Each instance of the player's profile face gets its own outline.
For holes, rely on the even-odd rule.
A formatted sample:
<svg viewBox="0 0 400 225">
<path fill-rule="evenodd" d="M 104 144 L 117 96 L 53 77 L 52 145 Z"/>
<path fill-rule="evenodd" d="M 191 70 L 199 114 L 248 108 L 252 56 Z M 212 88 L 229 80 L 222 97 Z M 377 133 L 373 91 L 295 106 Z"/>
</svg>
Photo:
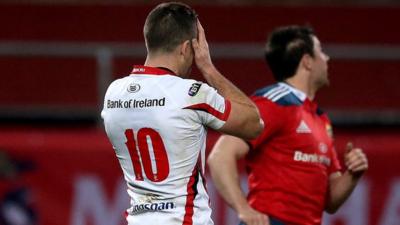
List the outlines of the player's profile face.
<svg viewBox="0 0 400 225">
<path fill-rule="evenodd" d="M 328 70 L 328 66 L 329 56 L 325 53 L 323 52 L 320 41 L 319 40 L 316 36 L 312 36 L 312 38 L 314 46 L 314 58 L 315 62 L 314 67 L 316 81 L 320 87 L 321 86 L 329 85 Z"/>
</svg>

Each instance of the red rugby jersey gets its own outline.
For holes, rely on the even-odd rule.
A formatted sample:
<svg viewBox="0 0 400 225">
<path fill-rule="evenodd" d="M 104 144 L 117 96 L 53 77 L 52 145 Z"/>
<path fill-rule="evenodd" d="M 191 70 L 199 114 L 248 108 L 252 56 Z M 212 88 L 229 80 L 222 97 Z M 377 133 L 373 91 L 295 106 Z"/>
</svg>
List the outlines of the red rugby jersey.
<svg viewBox="0 0 400 225">
<path fill-rule="evenodd" d="M 248 174 L 249 188 L 248 200 L 251 206 L 260 211 L 283 221 L 287 224 L 316 225 L 320 224 L 323 211 L 325 206 L 329 175 L 340 170 L 340 165 L 333 144 L 331 124 L 326 114 L 319 110 L 316 104 L 308 99 L 304 93 L 284 83 L 278 83 L 257 91 L 252 98 L 257 105 L 265 125 L 263 133 L 256 139 L 249 142 L 251 149 L 245 160 Z"/>
</svg>

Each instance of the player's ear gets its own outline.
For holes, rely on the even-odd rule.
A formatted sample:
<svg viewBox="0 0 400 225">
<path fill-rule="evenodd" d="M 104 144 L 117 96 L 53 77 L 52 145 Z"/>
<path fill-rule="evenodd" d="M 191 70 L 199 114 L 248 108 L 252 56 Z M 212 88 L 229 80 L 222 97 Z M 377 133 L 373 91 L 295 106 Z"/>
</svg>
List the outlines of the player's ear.
<svg viewBox="0 0 400 225">
<path fill-rule="evenodd" d="M 302 66 L 304 68 L 309 71 L 312 69 L 313 58 L 312 56 L 308 54 L 304 54 L 301 59 L 300 62 L 300 63 Z"/>
<path fill-rule="evenodd" d="M 181 46 L 181 54 L 184 55 L 188 55 L 191 51 L 192 50 L 192 46 L 190 40 L 187 40 L 183 42 Z"/>
<path fill-rule="evenodd" d="M 182 55 L 186 57 L 191 54 L 192 50 L 191 41 L 189 40 L 184 41 L 181 45 L 181 50 L 180 48 L 181 55 Z"/>
</svg>

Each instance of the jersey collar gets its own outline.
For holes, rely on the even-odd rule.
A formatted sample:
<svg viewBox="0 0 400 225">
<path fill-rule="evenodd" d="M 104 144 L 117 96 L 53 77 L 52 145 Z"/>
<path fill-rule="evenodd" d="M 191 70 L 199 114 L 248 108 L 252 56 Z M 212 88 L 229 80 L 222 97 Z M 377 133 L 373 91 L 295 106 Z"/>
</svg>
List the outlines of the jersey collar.
<svg viewBox="0 0 400 225">
<path fill-rule="evenodd" d="M 283 86 L 289 89 L 297 98 L 303 102 L 307 99 L 307 95 L 302 91 L 292 86 L 287 84 L 288 83 L 281 82 L 277 83 L 281 86 Z"/>
<path fill-rule="evenodd" d="M 139 65 L 134 65 L 133 69 L 131 73 L 132 74 L 139 74 L 156 75 L 174 75 L 176 74 L 172 71 L 166 68 L 160 67 L 151 67 Z"/>
</svg>

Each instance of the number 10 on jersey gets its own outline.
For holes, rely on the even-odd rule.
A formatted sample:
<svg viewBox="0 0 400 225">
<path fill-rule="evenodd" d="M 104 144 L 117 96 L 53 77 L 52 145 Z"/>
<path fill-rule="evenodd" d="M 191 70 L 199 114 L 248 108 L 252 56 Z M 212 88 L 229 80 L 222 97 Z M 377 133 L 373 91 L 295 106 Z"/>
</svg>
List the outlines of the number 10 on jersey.
<svg viewBox="0 0 400 225">
<path fill-rule="evenodd" d="M 142 167 L 146 176 L 150 181 L 156 182 L 160 182 L 164 180 L 168 177 L 169 171 L 169 165 L 167 153 L 163 142 L 161 137 L 158 132 L 151 128 L 142 128 L 138 130 L 136 139 L 135 141 L 134 129 L 129 129 L 125 130 L 125 134 L 127 141 L 125 143 L 128 149 L 131 158 L 136 179 L 137 180 L 144 181 Z M 154 155 L 154 162 L 157 172 L 155 173 L 152 168 L 152 162 L 150 154 L 149 144 L 148 140 L 150 140 Z"/>
</svg>

